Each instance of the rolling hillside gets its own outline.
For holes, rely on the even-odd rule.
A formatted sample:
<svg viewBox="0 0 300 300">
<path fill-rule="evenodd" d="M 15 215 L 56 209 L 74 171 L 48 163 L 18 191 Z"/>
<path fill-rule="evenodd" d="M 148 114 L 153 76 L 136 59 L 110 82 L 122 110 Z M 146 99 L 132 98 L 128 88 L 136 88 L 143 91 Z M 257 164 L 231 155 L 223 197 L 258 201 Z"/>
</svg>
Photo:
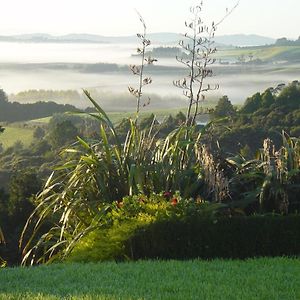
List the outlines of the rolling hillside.
<svg viewBox="0 0 300 300">
<path fill-rule="evenodd" d="M 12 146 L 18 141 L 19 141 L 26 147 L 30 145 L 33 140 L 33 133 L 34 129 L 32 128 L 24 128 L 14 127 L 10 126 L 10 127 L 5 126 L 5 131 L 0 136 L 0 142 L 2 145 L 4 149 L 5 149 Z"/>
<path fill-rule="evenodd" d="M 233 60 L 237 60 L 239 56 L 245 55 L 246 61 L 250 54 L 254 57 L 251 59 L 259 59 L 265 61 L 277 61 L 300 62 L 300 46 L 277 46 L 273 46 L 253 47 L 246 47 L 227 49 L 220 49 L 217 54 L 217 58 L 226 59 L 231 61 Z"/>
</svg>

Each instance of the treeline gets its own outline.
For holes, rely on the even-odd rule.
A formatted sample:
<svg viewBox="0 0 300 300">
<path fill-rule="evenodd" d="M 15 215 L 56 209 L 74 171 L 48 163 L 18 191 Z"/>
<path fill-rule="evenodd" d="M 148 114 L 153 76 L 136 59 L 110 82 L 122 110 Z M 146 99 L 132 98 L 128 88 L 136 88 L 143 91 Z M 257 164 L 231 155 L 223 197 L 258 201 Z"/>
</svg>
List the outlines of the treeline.
<svg viewBox="0 0 300 300">
<path fill-rule="evenodd" d="M 64 102 L 75 101 L 80 101 L 81 97 L 77 90 L 44 90 L 42 89 L 38 90 L 32 89 L 34 90 L 29 90 L 20 92 L 16 94 L 10 94 L 9 97 L 9 101 L 24 102 L 29 103 L 33 102 L 44 101 L 48 101 L 61 102 L 62 99 Z"/>
<path fill-rule="evenodd" d="M 283 129 L 290 136 L 300 137 L 300 83 L 295 81 L 281 91 L 271 88 L 262 93 L 257 93 L 252 96 L 247 98 L 244 104 L 240 110 L 236 110 L 226 96 L 220 99 L 218 104 L 211 116 L 216 122 L 214 129 L 211 133 L 218 142 L 221 148 L 223 153 L 235 153 L 240 152 L 243 156 L 250 157 L 260 148 L 264 139 L 268 138 L 272 139 L 277 146 L 282 142 L 281 133 Z"/>
<path fill-rule="evenodd" d="M 300 35 L 297 40 L 290 40 L 284 37 L 276 40 L 275 45 L 280 46 L 300 46 Z"/>
<path fill-rule="evenodd" d="M 148 56 L 150 55 L 151 57 L 158 58 L 174 58 L 177 56 L 181 56 L 184 54 L 182 50 L 180 48 L 176 47 L 156 47 L 151 50 L 152 51 L 147 51 L 146 54 Z M 135 54 L 131 56 L 138 56 L 138 54 Z"/>
<path fill-rule="evenodd" d="M 46 117 L 51 116 L 55 113 L 61 113 L 70 111 L 74 111 L 79 110 L 75 106 L 67 104 L 58 104 L 52 101 L 48 102 L 44 102 L 40 101 L 35 103 L 22 104 L 17 102 L 9 102 L 7 96 L 4 91 L 0 89 L 0 122 L 11 122 L 24 121 Z"/>
<path fill-rule="evenodd" d="M 158 58 L 171 58 L 173 59 L 177 57 L 180 59 L 181 58 L 187 59 L 191 58 L 188 54 L 184 52 L 181 48 L 177 47 L 164 47 L 160 46 L 162 47 L 156 47 L 151 50 L 146 52 L 146 56 L 149 56 L 155 59 Z M 156 66 L 152 66 L 152 69 L 156 68 L 157 69 L 163 68 L 167 68 L 162 66 L 158 66 L 154 65 Z M 138 56 L 138 54 L 134 54 L 131 56 Z M 170 69 L 170 67 L 167 67 L 168 68 Z M 175 69 L 174 67 L 171 68 Z M 178 69 L 178 68 L 179 67 L 175 68 Z"/>
</svg>

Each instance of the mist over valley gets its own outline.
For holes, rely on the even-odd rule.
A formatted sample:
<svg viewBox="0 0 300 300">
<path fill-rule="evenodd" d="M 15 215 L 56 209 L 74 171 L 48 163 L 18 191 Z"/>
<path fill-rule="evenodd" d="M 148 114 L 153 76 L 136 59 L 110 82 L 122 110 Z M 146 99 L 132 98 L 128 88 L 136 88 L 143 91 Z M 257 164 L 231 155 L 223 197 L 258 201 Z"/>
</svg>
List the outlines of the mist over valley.
<svg viewBox="0 0 300 300">
<path fill-rule="evenodd" d="M 22 42 L 18 41 L 12 42 L 0 42 L 1 47 L 0 66 L 0 86 L 9 94 L 16 94 L 22 91 L 35 89 L 56 90 L 76 90 L 87 89 L 96 90 L 100 100 L 107 109 L 115 109 L 118 102 L 122 111 L 125 105 L 129 109 L 134 109 L 135 104 L 133 98 L 130 106 L 130 96 L 127 91 L 128 85 L 134 85 L 136 78 L 130 74 L 129 65 L 139 64 L 140 57 L 134 55 L 137 46 L 135 42 L 128 43 L 93 43 L 87 42 L 81 43 L 75 40 L 71 43 L 62 42 L 58 43 L 34 42 Z M 226 94 L 234 104 L 240 104 L 250 95 L 258 91 L 262 91 L 270 87 L 274 87 L 281 83 L 287 83 L 299 78 L 300 63 L 291 63 L 287 61 L 278 61 L 266 64 L 236 64 L 241 55 L 246 55 L 256 49 L 246 48 L 227 47 L 218 49 L 219 59 L 214 66 L 214 76 L 209 83 L 221 85 L 219 90 L 210 94 L 208 99 L 215 99 Z M 186 100 L 178 89 L 173 86 L 173 81 L 186 75 L 186 71 L 173 55 L 158 57 L 155 66 L 146 67 L 145 71 L 153 80 L 153 84 L 145 89 L 145 93 L 150 93 L 153 101 L 159 108 L 180 107 L 185 106 Z M 74 101 L 66 100 L 67 103 L 83 108 L 89 104 L 84 101 L 74 99 Z M 175 47 L 165 42 L 164 44 L 153 44 L 152 49 L 163 47 Z M 265 52 L 270 50 L 263 48 Z"/>
</svg>

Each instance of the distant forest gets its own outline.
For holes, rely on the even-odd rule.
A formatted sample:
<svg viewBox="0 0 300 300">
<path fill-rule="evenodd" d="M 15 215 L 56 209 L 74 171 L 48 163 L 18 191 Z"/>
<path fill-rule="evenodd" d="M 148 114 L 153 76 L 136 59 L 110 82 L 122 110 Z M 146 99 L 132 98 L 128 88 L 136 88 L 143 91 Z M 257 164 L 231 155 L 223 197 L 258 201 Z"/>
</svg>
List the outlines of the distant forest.
<svg viewBox="0 0 300 300">
<path fill-rule="evenodd" d="M 17 102 L 9 102 L 6 93 L 0 88 L 0 122 L 9 122 L 24 121 L 41 118 L 53 115 L 55 113 L 61 113 L 70 111 L 74 111 L 79 110 L 75 106 L 67 104 L 58 104 L 52 101 L 48 102 L 44 102 L 40 101 L 35 103 L 22 104 Z"/>
<path fill-rule="evenodd" d="M 300 35 L 297 40 L 290 40 L 284 37 L 279 39 L 277 39 L 276 43 L 275 41 L 275 45 L 280 46 L 300 46 Z"/>
<path fill-rule="evenodd" d="M 16 94 L 12 94 L 8 95 L 9 101 L 23 102 L 28 103 L 32 103 L 40 101 L 53 101 L 58 103 L 62 100 L 64 100 L 64 102 L 73 101 L 80 101 L 81 97 L 81 96 L 78 91 L 74 90 L 45 90 L 41 89 L 37 90 L 33 89 L 34 90 L 30 90 L 22 91 Z"/>
<path fill-rule="evenodd" d="M 175 58 L 176 56 L 180 56 L 184 55 L 184 53 L 180 48 L 176 46 L 172 47 L 163 47 L 159 46 L 161 47 L 156 47 L 154 48 L 150 51 L 146 52 L 146 56 L 149 55 L 154 57 L 165 58 L 171 58 L 169 57 Z M 131 56 L 139 56 L 139 54 L 134 54 Z"/>
</svg>

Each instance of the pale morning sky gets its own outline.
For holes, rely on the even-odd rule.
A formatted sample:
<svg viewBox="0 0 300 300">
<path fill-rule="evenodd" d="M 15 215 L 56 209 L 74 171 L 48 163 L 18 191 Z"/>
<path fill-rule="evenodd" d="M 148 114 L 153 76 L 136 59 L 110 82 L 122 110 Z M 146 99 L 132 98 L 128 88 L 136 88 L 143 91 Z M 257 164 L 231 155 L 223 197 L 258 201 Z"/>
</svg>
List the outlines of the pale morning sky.
<svg viewBox="0 0 300 300">
<path fill-rule="evenodd" d="M 198 2 L 187 0 L 97 0 L 7 0 L 1 2 L 0 35 L 41 32 L 59 35 L 70 33 L 90 33 L 104 35 L 131 35 L 140 30 L 139 24 L 135 9 L 141 13 L 146 21 L 149 32 L 184 32 L 184 21 L 189 15 L 189 6 Z M 300 6 L 300 0 L 241 0 L 239 6 L 229 18 L 218 28 L 218 35 L 224 34 L 243 33 L 249 34 L 253 33 L 276 38 L 285 36 L 289 38 L 297 38 L 300 34 L 300 20 L 299 16 Z M 203 15 L 209 20 L 218 20 L 224 13 L 227 7 L 234 6 L 235 0 L 204 0 L 204 8 Z"/>
</svg>

